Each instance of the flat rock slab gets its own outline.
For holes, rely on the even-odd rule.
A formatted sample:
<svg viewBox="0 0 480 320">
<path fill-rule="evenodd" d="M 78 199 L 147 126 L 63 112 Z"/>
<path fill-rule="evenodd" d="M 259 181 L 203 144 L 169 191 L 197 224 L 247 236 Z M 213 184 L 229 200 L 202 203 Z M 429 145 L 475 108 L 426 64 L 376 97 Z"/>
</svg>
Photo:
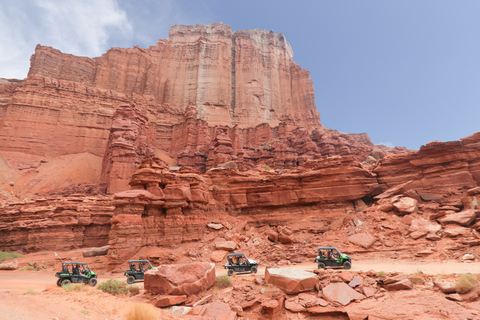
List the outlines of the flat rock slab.
<svg viewBox="0 0 480 320">
<path fill-rule="evenodd" d="M 325 287 L 322 291 L 324 297 L 333 302 L 337 302 L 345 306 L 351 302 L 351 301 L 364 299 L 365 297 L 364 295 L 351 288 L 350 286 L 342 282 L 336 283 L 331 283 Z"/>
<path fill-rule="evenodd" d="M 318 285 L 319 281 L 316 275 L 313 273 L 298 269 L 290 268 L 271 268 L 265 270 L 265 278 L 267 283 L 274 285 L 282 289 L 287 293 L 291 294 L 296 293 L 307 291 L 314 290 L 316 285 Z"/>
<path fill-rule="evenodd" d="M 358 245 L 366 249 L 370 248 L 377 240 L 377 238 L 368 233 L 359 233 L 348 237 L 348 241 L 349 241 L 354 244 Z"/>
</svg>

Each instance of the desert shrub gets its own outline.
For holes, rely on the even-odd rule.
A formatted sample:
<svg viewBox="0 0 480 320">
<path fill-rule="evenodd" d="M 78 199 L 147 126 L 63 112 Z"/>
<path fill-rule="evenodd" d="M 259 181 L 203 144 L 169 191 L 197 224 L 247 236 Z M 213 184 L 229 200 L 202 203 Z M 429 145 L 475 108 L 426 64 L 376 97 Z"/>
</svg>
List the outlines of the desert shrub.
<svg viewBox="0 0 480 320">
<path fill-rule="evenodd" d="M 32 271 L 36 269 L 34 267 L 29 265 L 29 266 L 22 267 L 20 270 L 21 271 L 26 271 L 24 270 Z"/>
<path fill-rule="evenodd" d="M 461 294 L 470 292 L 477 287 L 477 280 L 475 276 L 469 273 L 467 274 L 461 274 L 455 285 L 456 292 Z"/>
<path fill-rule="evenodd" d="M 383 271 L 379 271 L 377 274 L 377 276 L 384 276 L 387 274 Z"/>
<path fill-rule="evenodd" d="M 81 284 L 76 284 L 68 283 L 70 284 L 62 285 L 62 289 L 65 291 L 70 292 L 74 291 L 76 292 L 80 292 L 84 290 L 85 289 L 85 285 Z"/>
<path fill-rule="evenodd" d="M 218 276 L 216 279 L 216 283 L 217 287 L 221 289 L 226 288 L 232 285 L 232 282 L 229 276 L 225 275 L 221 276 Z"/>
<path fill-rule="evenodd" d="M 35 295 L 38 293 L 34 291 L 30 289 L 31 290 L 26 290 L 28 291 L 24 292 L 24 295 Z"/>
<path fill-rule="evenodd" d="M 271 167 L 267 165 L 265 165 L 263 169 L 269 171 L 267 170 L 271 170 Z"/>
<path fill-rule="evenodd" d="M 131 285 L 127 287 L 128 289 L 128 293 L 131 297 L 132 296 L 136 295 L 140 293 L 140 289 L 139 287 L 134 285 Z"/>
<path fill-rule="evenodd" d="M 23 257 L 23 255 L 15 253 L 6 252 L 2 251 L 0 251 L 0 263 L 5 262 L 3 261 L 8 260 L 10 259 Z"/>
<path fill-rule="evenodd" d="M 109 293 L 114 295 L 121 294 L 127 294 L 128 292 L 127 283 L 124 282 L 119 280 L 111 279 L 104 282 L 103 282 L 99 284 L 98 289 L 102 290 L 104 292 Z"/>
<path fill-rule="evenodd" d="M 158 319 L 157 311 L 155 307 L 152 305 L 145 303 L 133 303 L 129 308 L 126 315 L 126 319 L 129 320 L 147 320 Z"/>
</svg>

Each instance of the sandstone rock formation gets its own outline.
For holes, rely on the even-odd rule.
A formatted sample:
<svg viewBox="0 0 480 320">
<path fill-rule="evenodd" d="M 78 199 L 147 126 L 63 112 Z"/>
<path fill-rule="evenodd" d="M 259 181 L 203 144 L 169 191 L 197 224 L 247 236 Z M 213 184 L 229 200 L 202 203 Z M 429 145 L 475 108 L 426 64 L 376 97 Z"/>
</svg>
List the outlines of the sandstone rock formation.
<svg viewBox="0 0 480 320">
<path fill-rule="evenodd" d="M 27 78 L 22 81 L 1 81 L 0 86 L 0 107 L 2 118 L 0 125 L 0 154 L 9 154 L 9 163 L 24 161 L 27 166 L 33 166 L 36 160 L 30 157 L 41 157 L 47 161 L 60 156 L 85 153 L 104 158 L 102 180 L 110 194 L 128 189 L 127 182 L 138 164 L 141 156 L 160 154 L 183 166 L 188 165 L 202 172 L 230 161 L 233 169 L 248 170 L 258 165 L 281 169 L 295 167 L 320 156 L 353 155 L 363 162 L 369 157 L 375 161 L 389 153 L 397 153 L 405 149 L 390 149 L 386 152 L 374 147 L 366 134 L 344 134 L 321 126 L 320 117 L 315 105 L 313 85 L 308 71 L 301 68 L 293 61 L 292 49 L 283 35 L 257 29 L 233 32 L 229 25 L 217 24 L 172 27 L 168 39 L 159 40 L 156 45 L 148 48 L 112 48 L 99 58 L 77 57 L 52 48 L 38 45 L 31 59 L 31 67 Z M 136 106 L 134 110 L 123 107 L 131 104 Z"/>
<path fill-rule="evenodd" d="M 197 262 L 195 263 L 183 264 L 163 265 L 148 271 L 145 274 L 144 286 L 147 291 L 154 294 L 167 295 L 173 295 L 177 296 L 197 294 L 211 287 L 215 282 L 216 278 L 214 264 Z"/>
<path fill-rule="evenodd" d="M 287 293 L 291 294 L 314 290 L 318 283 L 318 279 L 314 273 L 308 272 L 300 269 L 284 268 L 271 268 L 265 270 L 265 279 L 267 283 L 272 284 L 282 289 Z"/>
<path fill-rule="evenodd" d="M 49 198 L 42 198 L 16 203 L 11 203 L 0 209 L 0 235 L 1 239 L 0 250 L 26 252 L 36 252 L 42 250 L 68 250 L 93 247 L 102 247 L 109 243 L 110 222 L 114 209 L 110 197 L 98 198 L 87 197 L 83 195 L 73 195 L 69 197 Z"/>
<path fill-rule="evenodd" d="M 154 137 L 149 129 L 149 122 L 147 117 L 133 105 L 121 106 L 117 109 L 112 118 L 112 125 L 109 139 L 105 155 L 103 159 L 102 178 L 102 183 L 107 184 L 107 192 L 111 194 L 129 189 L 130 178 L 138 167 L 142 158 L 154 156 Z"/>
</svg>

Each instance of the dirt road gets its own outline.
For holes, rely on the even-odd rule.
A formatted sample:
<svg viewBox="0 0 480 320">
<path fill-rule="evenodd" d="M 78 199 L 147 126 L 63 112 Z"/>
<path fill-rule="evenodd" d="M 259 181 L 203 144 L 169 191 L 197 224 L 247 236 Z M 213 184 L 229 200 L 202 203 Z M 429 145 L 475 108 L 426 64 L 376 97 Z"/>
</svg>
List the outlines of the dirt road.
<svg viewBox="0 0 480 320">
<path fill-rule="evenodd" d="M 44 271 L 0 271 L 0 319 L 36 320 L 67 319 L 81 319 L 100 320 L 125 319 L 124 315 L 130 304 L 140 298 L 121 297 L 109 295 L 89 286 L 85 286 L 85 292 L 66 292 L 56 285 L 55 271 L 50 270 Z M 470 263 L 464 263 L 451 261 L 426 263 L 391 260 L 370 260 L 366 261 L 353 261 L 352 271 L 398 272 L 405 273 L 416 273 L 420 272 L 431 275 L 473 273 L 480 273 L 480 262 Z M 295 268 L 312 271 L 317 268 L 316 263 L 305 263 L 286 266 L 290 268 Z M 99 283 L 112 278 L 126 280 L 121 274 L 111 274 L 99 277 Z M 218 276 L 226 274 L 226 270 L 219 265 L 216 270 Z M 264 274 L 265 267 L 260 266 L 258 275 Z M 143 288 L 143 283 L 138 281 L 137 285 Z"/>
<path fill-rule="evenodd" d="M 398 260 L 368 260 L 366 261 L 353 261 L 351 271 L 366 272 L 372 270 L 376 272 L 397 272 L 411 274 L 421 272 L 425 274 L 435 275 L 442 274 L 480 273 L 480 262 L 468 263 L 454 261 L 438 262 L 413 262 Z M 317 263 L 310 263 L 294 264 L 283 267 L 291 268 L 295 268 L 310 271 L 317 269 Z M 217 275 L 222 275 L 226 274 L 226 270 L 217 267 Z M 261 275 L 265 273 L 265 267 L 259 266 L 258 270 L 258 274 Z"/>
</svg>

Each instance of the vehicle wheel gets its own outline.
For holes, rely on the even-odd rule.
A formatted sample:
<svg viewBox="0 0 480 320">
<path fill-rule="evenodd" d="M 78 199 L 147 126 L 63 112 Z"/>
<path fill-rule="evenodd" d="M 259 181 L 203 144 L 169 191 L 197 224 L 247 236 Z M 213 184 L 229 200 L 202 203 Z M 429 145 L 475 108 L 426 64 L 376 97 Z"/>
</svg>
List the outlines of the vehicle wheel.
<svg viewBox="0 0 480 320">
<path fill-rule="evenodd" d="M 349 261 L 345 261 L 343 265 L 344 268 L 348 270 L 349 269 L 351 268 L 351 263 Z"/>
<path fill-rule="evenodd" d="M 251 268 L 251 272 L 255 274 L 257 272 L 257 268 L 258 267 L 254 266 L 252 267 Z"/>
<path fill-rule="evenodd" d="M 130 276 L 127 277 L 127 283 L 129 284 L 133 284 L 135 281 L 135 277 L 130 275 Z"/>
<path fill-rule="evenodd" d="M 67 279 L 63 279 L 61 283 L 62 287 L 63 286 L 71 284 L 71 280 Z"/>
<path fill-rule="evenodd" d="M 321 262 L 319 262 L 318 265 L 318 269 L 326 269 L 326 267 L 325 263 Z"/>
<path fill-rule="evenodd" d="M 98 282 L 96 278 L 93 278 L 89 280 L 89 285 L 93 287 L 96 286 L 97 282 Z"/>
<path fill-rule="evenodd" d="M 232 269 L 228 269 L 228 273 L 227 271 L 228 276 L 232 276 L 234 274 L 234 270 Z"/>
<path fill-rule="evenodd" d="M 57 286 L 60 286 L 61 288 L 62 284 L 62 280 L 64 280 L 60 278 L 60 279 L 57 280 Z"/>
</svg>

